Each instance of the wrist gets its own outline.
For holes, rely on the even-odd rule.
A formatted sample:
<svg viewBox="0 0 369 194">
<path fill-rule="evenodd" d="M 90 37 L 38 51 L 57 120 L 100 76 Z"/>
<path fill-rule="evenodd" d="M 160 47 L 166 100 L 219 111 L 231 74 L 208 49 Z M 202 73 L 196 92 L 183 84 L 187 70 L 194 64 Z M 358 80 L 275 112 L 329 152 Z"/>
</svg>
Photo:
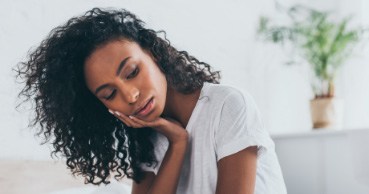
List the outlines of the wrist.
<svg viewBox="0 0 369 194">
<path fill-rule="evenodd" d="M 182 140 L 178 140 L 174 142 L 173 141 L 169 141 L 169 146 L 173 148 L 174 149 L 181 150 L 185 150 L 187 147 L 189 142 L 188 139 L 184 139 Z"/>
</svg>

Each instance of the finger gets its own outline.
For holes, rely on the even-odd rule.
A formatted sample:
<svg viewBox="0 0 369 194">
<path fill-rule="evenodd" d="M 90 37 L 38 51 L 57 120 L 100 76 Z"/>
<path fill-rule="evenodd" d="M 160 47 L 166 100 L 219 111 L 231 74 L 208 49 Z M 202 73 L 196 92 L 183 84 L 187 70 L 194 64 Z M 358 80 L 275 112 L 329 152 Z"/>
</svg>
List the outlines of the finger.
<svg viewBox="0 0 369 194">
<path fill-rule="evenodd" d="M 157 125 L 158 119 L 156 119 L 153 121 L 146 121 L 139 118 L 132 116 L 130 116 L 128 117 L 137 123 L 144 126 L 151 127 L 156 127 Z"/>
<path fill-rule="evenodd" d="M 148 126 L 148 123 L 140 119 L 133 116 L 129 116 L 129 119 L 142 126 Z"/>
<path fill-rule="evenodd" d="M 124 123 L 126 125 L 129 127 L 132 127 L 133 125 L 133 124 L 127 117 L 121 116 L 124 114 L 122 114 L 117 111 L 113 111 L 109 109 L 109 112 Z"/>
<path fill-rule="evenodd" d="M 123 116 L 116 114 L 114 114 L 115 116 L 125 124 L 130 127 L 132 127 L 133 123 L 130 123 L 132 122 L 128 120 L 130 119 L 128 119 Z"/>
<path fill-rule="evenodd" d="M 118 120 L 119 119 L 129 127 L 133 127 L 135 125 L 133 123 L 126 118 L 125 118 L 121 116 L 119 116 L 117 115 Z"/>
<path fill-rule="evenodd" d="M 136 122 L 125 115 L 121 113 L 117 112 L 116 111 L 117 116 L 123 120 L 124 120 L 125 123 L 129 123 L 127 124 L 129 127 L 140 128 L 145 127 L 141 124 Z"/>
</svg>

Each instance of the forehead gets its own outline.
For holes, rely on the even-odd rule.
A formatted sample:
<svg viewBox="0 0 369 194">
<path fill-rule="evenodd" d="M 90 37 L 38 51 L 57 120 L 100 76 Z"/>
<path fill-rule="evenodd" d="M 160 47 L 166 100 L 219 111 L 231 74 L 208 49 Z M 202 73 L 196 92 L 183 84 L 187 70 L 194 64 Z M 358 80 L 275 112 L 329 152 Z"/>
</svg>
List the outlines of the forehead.
<svg viewBox="0 0 369 194">
<path fill-rule="evenodd" d="M 129 56 L 133 56 L 133 57 L 141 54 L 142 52 L 141 48 L 136 43 L 124 40 L 116 40 L 107 43 L 99 47 L 92 52 L 85 62 L 85 69 L 90 69 L 99 68 L 105 65 L 116 65 L 116 60 L 120 60 L 125 58 Z"/>
</svg>

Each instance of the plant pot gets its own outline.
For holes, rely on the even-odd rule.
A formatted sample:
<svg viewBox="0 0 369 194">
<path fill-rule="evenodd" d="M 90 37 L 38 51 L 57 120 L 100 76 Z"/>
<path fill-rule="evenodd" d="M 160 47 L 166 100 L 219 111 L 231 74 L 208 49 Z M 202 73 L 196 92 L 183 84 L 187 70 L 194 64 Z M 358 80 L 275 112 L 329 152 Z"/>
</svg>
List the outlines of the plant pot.
<svg viewBox="0 0 369 194">
<path fill-rule="evenodd" d="M 310 101 L 311 117 L 313 125 L 313 129 L 325 129 L 329 128 L 336 129 L 341 129 L 342 127 L 343 113 L 343 99 L 335 98 L 318 98 Z"/>
</svg>

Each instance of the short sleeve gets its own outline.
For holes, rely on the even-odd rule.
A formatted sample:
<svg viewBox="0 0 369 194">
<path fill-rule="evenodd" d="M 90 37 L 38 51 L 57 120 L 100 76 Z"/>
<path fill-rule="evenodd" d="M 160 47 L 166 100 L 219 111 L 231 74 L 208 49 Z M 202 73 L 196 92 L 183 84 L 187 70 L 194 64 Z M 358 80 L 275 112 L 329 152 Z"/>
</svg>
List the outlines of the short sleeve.
<svg viewBox="0 0 369 194">
<path fill-rule="evenodd" d="M 156 166 L 154 163 L 150 166 L 149 167 L 146 163 L 142 163 L 140 166 L 143 171 L 147 171 L 154 172 L 155 175 L 157 175 L 159 169 L 164 158 L 166 152 L 169 146 L 169 143 L 166 137 L 163 135 L 159 133 L 157 133 L 157 134 L 153 140 L 154 144 L 154 153 L 158 161 L 158 163 Z"/>
<path fill-rule="evenodd" d="M 269 135 L 265 129 L 259 110 L 252 96 L 248 92 L 235 89 L 225 98 L 220 114 L 220 118 L 218 127 L 215 132 L 215 138 L 217 161 L 218 161 L 224 157 L 231 155 L 251 146 L 258 146 L 258 157 L 264 154 L 273 143 Z"/>
</svg>

